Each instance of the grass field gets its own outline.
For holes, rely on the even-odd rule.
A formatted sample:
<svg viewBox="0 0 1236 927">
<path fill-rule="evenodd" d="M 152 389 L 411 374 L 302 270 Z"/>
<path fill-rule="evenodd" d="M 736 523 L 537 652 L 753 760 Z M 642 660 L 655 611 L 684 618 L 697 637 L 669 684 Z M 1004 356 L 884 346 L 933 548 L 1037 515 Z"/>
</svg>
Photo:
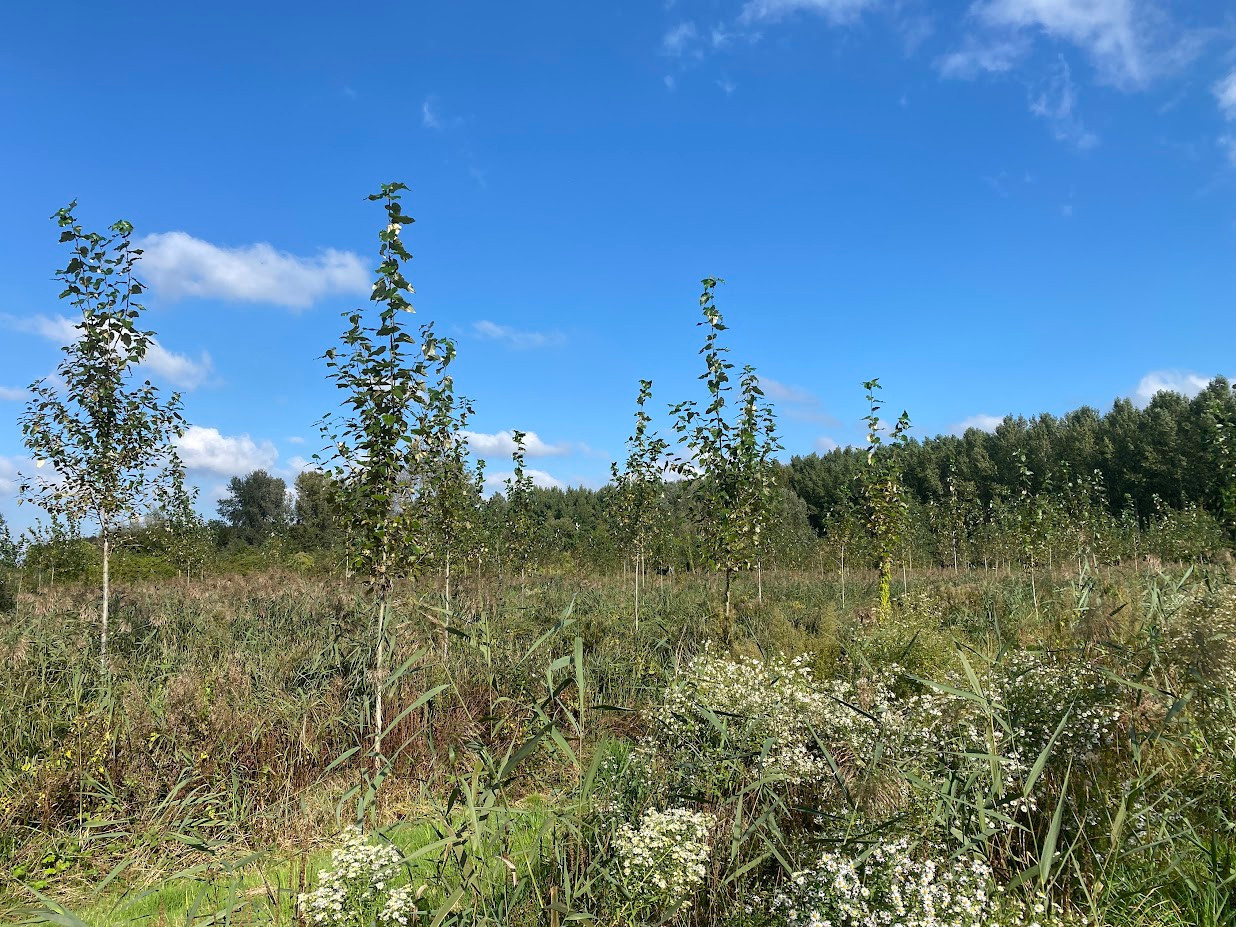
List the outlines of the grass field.
<svg viewBox="0 0 1236 927">
<path fill-rule="evenodd" d="M 501 593 L 465 588 L 452 611 L 435 595 L 404 589 L 397 598 L 381 761 L 372 756 L 371 614 L 341 583 L 281 572 L 126 587 L 115 608 L 111 680 L 99 678 L 90 591 L 62 587 L 22 597 L 4 623 L 0 729 L 0 910 L 6 923 L 40 918 L 68 924 L 296 923 L 348 823 L 401 851 L 389 887 L 407 885 L 423 923 L 703 923 L 856 923 L 897 884 L 914 897 L 900 923 L 1231 924 L 1236 910 L 1236 711 L 1236 597 L 1225 570 L 1127 568 L 1039 576 L 918 572 L 903 579 L 890 616 L 876 617 L 874 577 L 849 576 L 844 607 L 838 576 L 766 572 L 760 596 L 745 576 L 735 592 L 736 623 L 728 641 L 717 637 L 715 584 L 697 577 L 650 581 L 636 628 L 627 587 L 614 578 L 536 578 Z M 382 922 L 380 910 L 359 902 L 355 923 Z M 869 892 L 847 901 L 839 871 Z"/>
</svg>

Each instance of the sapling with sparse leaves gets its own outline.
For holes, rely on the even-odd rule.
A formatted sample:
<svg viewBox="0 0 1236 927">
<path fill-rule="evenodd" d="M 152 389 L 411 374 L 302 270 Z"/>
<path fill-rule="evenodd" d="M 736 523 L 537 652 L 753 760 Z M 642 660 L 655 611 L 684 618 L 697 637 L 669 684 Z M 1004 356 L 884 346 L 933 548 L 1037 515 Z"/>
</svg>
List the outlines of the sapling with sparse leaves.
<svg viewBox="0 0 1236 927">
<path fill-rule="evenodd" d="M 108 234 L 85 231 L 74 216 L 76 200 L 54 214 L 62 243 L 70 246 L 70 260 L 56 275 L 64 287 L 60 295 L 81 314 L 74 326 L 75 340 L 63 348 L 64 355 L 53 377 L 34 382 L 21 422 L 24 440 L 38 467 L 50 467 L 49 475 L 22 476 L 19 497 L 73 523 L 88 521 L 96 524 L 102 559 L 100 626 L 100 664 L 106 676 L 108 669 L 110 578 L 111 556 L 121 528 L 155 508 L 180 469 L 174 441 L 185 433 L 180 396 L 175 392 L 165 399 L 150 381 L 134 375 L 154 343 L 154 333 L 139 327 L 144 308 L 138 300 L 144 289 L 133 273 L 142 252 L 131 244 L 133 224 L 122 220 L 110 226 Z"/>
<path fill-rule="evenodd" d="M 611 511 L 622 540 L 633 562 L 634 586 L 634 620 L 637 627 L 640 619 L 640 589 L 646 566 L 647 552 L 655 534 L 664 492 L 664 471 L 667 442 L 648 430 L 652 420 L 645 407 L 652 394 L 652 380 L 640 380 L 634 431 L 627 441 L 628 455 L 624 468 L 619 469 L 617 462 L 610 464 L 615 490 Z"/>
<path fill-rule="evenodd" d="M 424 456 L 423 423 L 431 386 L 453 355 L 453 345 L 433 335 L 431 326 L 424 326 L 419 342 L 403 323 L 403 314 L 415 311 L 409 299 L 414 290 L 402 271 L 402 263 L 412 258 L 400 235 L 414 220 L 402 210 L 400 193 L 408 189 L 403 183 L 387 183 L 367 199 L 384 204 L 386 225 L 379 233 L 380 261 L 370 297 L 376 316 L 360 308 L 343 313 L 349 324 L 342 337 L 342 347 L 328 349 L 324 355 L 331 380 L 345 394 L 343 414 L 324 416 L 320 429 L 330 443 L 325 460 L 332 465 L 337 504 L 346 530 L 351 567 L 363 579 L 374 604 L 375 620 L 372 760 L 376 771 L 383 769 L 383 691 L 387 683 L 386 655 L 389 644 L 389 601 L 396 579 L 414 574 L 422 561 L 422 528 L 417 507 L 408 504 L 408 485 L 421 471 Z"/>
<path fill-rule="evenodd" d="M 699 303 L 707 333 L 702 350 L 707 368 L 700 378 L 705 381 L 710 400 L 702 409 L 693 399 L 671 406 L 675 429 L 687 452 L 687 458 L 675 462 L 676 471 L 691 482 L 697 528 L 708 562 L 724 576 L 724 637 L 731 635 L 731 593 L 734 574 L 757 565 L 775 482 L 772 473 L 772 456 L 779 448 L 772 408 L 765 402 L 754 367 L 744 366 L 739 383 L 741 398 L 738 415 L 731 415 L 727 402 L 733 364 L 725 358 L 729 349 L 719 344 L 719 334 L 727 328 L 715 303 L 715 291 L 720 279 L 705 277 Z"/>
<path fill-rule="evenodd" d="M 902 459 L 911 424 L 908 412 L 903 411 L 885 437 L 880 433 L 886 429 L 880 415 L 884 402 L 876 395 L 880 385 L 878 378 L 863 382 L 869 409 L 864 419 L 868 427 L 867 466 L 864 472 L 864 492 L 868 510 L 869 526 L 875 543 L 879 570 L 879 613 L 883 618 L 891 614 L 892 561 L 902 535 L 907 514 L 905 490 L 902 480 Z"/>
</svg>

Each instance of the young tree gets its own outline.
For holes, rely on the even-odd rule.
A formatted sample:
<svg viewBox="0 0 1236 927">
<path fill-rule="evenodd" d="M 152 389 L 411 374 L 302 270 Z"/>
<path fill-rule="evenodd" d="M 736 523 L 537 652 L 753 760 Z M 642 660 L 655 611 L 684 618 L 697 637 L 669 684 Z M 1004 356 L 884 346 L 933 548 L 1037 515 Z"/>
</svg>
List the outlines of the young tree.
<svg viewBox="0 0 1236 927">
<path fill-rule="evenodd" d="M 879 415 L 884 405 L 875 392 L 881 387 L 877 378 L 863 383 L 870 412 L 864 417 L 868 427 L 867 466 L 864 483 L 870 529 L 876 546 L 879 572 L 879 609 L 881 616 L 887 617 L 891 612 L 892 561 L 904 529 L 907 509 L 902 474 L 902 456 L 908 441 L 908 431 L 911 426 L 908 412 L 903 411 L 885 439 L 880 433 L 885 427 Z"/>
<path fill-rule="evenodd" d="M 420 427 L 424 458 L 420 480 L 420 506 L 423 516 L 426 541 L 433 559 L 439 566 L 443 580 L 445 598 L 449 607 L 452 600 L 452 565 L 457 560 L 467 561 L 473 547 L 480 542 L 480 509 L 484 486 L 483 461 L 473 469 L 463 433 L 473 413 L 473 406 L 467 398 L 454 396 L 454 380 L 443 368 L 437 383 L 430 385 Z"/>
<path fill-rule="evenodd" d="M 510 572 L 518 571 L 522 579 L 533 556 L 537 539 L 537 527 L 532 513 L 533 481 L 525 466 L 525 433 L 515 429 L 512 433 L 515 446 L 512 453 L 513 473 L 504 482 L 506 491 L 503 509 L 501 530 L 503 539 L 501 560 L 507 564 Z"/>
<path fill-rule="evenodd" d="M 210 534 L 204 521 L 194 507 L 197 490 L 185 486 L 183 470 L 177 468 L 173 474 L 170 488 L 165 501 L 157 515 L 162 527 L 166 533 L 166 546 L 169 558 L 183 574 L 187 585 L 194 568 L 200 570 L 205 562 L 212 546 Z"/>
<path fill-rule="evenodd" d="M 234 530 L 236 536 L 246 544 L 257 546 L 288 528 L 291 513 L 286 482 L 260 468 L 244 476 L 232 477 L 228 485 L 228 494 L 216 504 L 218 512 Z"/>
<path fill-rule="evenodd" d="M 664 458 L 669 445 L 654 433 L 647 432 L 652 420 L 645 407 L 652 394 L 652 380 L 640 380 L 634 431 L 627 441 L 628 455 L 624 468 L 620 471 L 617 462 L 611 464 L 614 492 L 611 512 L 624 545 L 632 556 L 634 567 L 634 620 L 637 628 L 640 616 L 640 589 L 648 550 L 654 538 L 664 490 Z"/>
<path fill-rule="evenodd" d="M 345 395 L 342 416 L 324 415 L 321 431 L 330 444 L 327 460 L 332 463 L 336 498 L 347 536 L 352 566 L 364 579 L 375 608 L 375 637 L 373 715 L 373 760 L 375 770 L 382 770 L 383 692 L 387 684 L 388 606 L 395 579 L 415 572 L 421 559 L 420 527 L 416 507 L 406 504 L 409 475 L 421 472 L 419 462 L 423 449 L 421 427 L 431 378 L 453 354 L 453 347 L 425 330 L 420 344 L 405 327 L 402 314 L 415 311 L 408 298 L 414 290 L 402 272 L 402 262 L 412 259 L 400 235 L 414 220 L 402 211 L 400 193 L 408 189 L 403 183 L 387 183 L 367 199 L 384 204 L 386 223 L 379 235 L 380 261 L 370 299 L 379 308 L 374 319 L 361 309 L 344 313 L 349 326 L 342 336 L 343 346 L 324 352 L 330 378 Z"/>
<path fill-rule="evenodd" d="M 721 280 L 705 277 L 699 303 L 704 319 L 698 324 L 709 329 L 702 350 L 707 368 L 703 374 L 710 400 L 702 410 L 692 399 L 672 406 L 675 430 L 688 451 L 689 459 L 676 462 L 676 470 L 691 482 L 698 530 L 709 564 L 724 575 L 724 637 L 731 635 L 731 590 L 734 574 L 753 567 L 758 561 L 774 479 L 770 464 L 778 445 L 771 406 L 766 405 L 753 367 L 744 366 L 740 380 L 741 403 L 738 415 L 732 417 L 727 406 L 733 364 L 725 359 L 729 349 L 718 344 L 719 334 L 727 328 L 715 303 L 715 289 Z"/>
<path fill-rule="evenodd" d="M 103 557 L 100 623 L 100 662 L 106 675 L 110 592 L 110 558 L 118 529 L 152 509 L 179 468 L 173 440 L 185 433 L 179 394 L 174 393 L 165 401 L 150 382 L 133 376 L 153 343 L 153 333 L 137 327 L 144 308 L 137 300 L 144 288 L 133 275 L 141 251 L 131 246 L 132 224 L 122 220 L 109 227 L 110 235 L 84 231 L 73 215 L 76 201 L 54 215 L 61 232 L 60 241 L 70 245 L 70 260 L 56 275 L 65 287 L 59 295 L 80 311 L 76 340 L 66 347 L 54 381 L 40 380 L 31 386 L 32 395 L 20 420 L 26 445 L 40 466 L 50 464 L 54 475 L 22 479 L 20 497 L 73 521 L 87 519 L 96 523 Z"/>
</svg>

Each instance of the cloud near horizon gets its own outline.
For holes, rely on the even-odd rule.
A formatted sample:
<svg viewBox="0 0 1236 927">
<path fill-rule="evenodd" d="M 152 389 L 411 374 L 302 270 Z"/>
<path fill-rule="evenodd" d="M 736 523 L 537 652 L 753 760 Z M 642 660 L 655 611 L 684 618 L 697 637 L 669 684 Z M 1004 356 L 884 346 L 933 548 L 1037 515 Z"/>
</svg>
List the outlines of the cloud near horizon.
<svg viewBox="0 0 1236 927">
<path fill-rule="evenodd" d="M 187 469 L 206 472 L 224 476 L 242 475 L 258 469 L 272 470 L 278 459 L 278 450 L 271 441 L 256 442 L 247 434 L 225 437 L 217 428 L 192 425 L 176 443 L 179 456 Z"/>
<path fill-rule="evenodd" d="M 475 432 L 465 430 L 460 433 L 468 442 L 473 453 L 484 459 L 495 456 L 509 457 L 516 449 L 513 431 L 503 430 L 491 434 Z M 549 444 L 544 441 L 533 431 L 524 431 L 525 455 L 532 458 L 539 457 L 558 456 L 570 453 L 573 448 L 567 443 Z"/>
<path fill-rule="evenodd" d="M 1191 398 L 1205 389 L 1211 379 L 1195 372 L 1178 370 L 1156 370 L 1148 373 L 1140 380 L 1133 396 L 1134 402 L 1140 406 L 1146 406 L 1158 392 L 1174 392 Z"/>
</svg>

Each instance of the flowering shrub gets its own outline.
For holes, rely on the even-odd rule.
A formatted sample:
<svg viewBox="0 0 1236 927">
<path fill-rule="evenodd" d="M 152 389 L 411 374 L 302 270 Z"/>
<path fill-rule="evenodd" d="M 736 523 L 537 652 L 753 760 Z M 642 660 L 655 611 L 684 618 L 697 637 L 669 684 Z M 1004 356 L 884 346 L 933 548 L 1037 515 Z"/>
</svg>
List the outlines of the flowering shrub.
<svg viewBox="0 0 1236 927">
<path fill-rule="evenodd" d="M 875 847 L 863 856 L 852 858 L 829 852 L 822 855 L 813 868 L 795 873 L 787 887 L 773 895 L 768 906 L 773 919 L 790 927 L 958 927 L 991 927 L 996 924 L 1033 926 L 1045 924 L 1042 904 L 1029 909 L 1003 897 L 987 864 L 977 859 L 943 864 L 916 858 L 908 841 L 902 840 Z"/>
<path fill-rule="evenodd" d="M 970 693 L 972 685 L 963 678 L 948 678 L 947 688 L 933 689 L 907 700 L 907 744 L 916 747 L 919 756 L 950 767 L 963 757 L 977 757 L 987 766 L 992 757 L 998 757 L 1003 785 L 1011 791 L 1020 790 L 1037 759 L 1050 746 L 1048 761 L 1091 762 L 1115 741 L 1121 716 L 1119 685 L 1090 665 L 1074 660 L 1055 661 L 1033 653 L 1018 653 L 977 673 L 980 691 L 962 696 L 951 690 Z"/>
<path fill-rule="evenodd" d="M 839 680 L 817 680 L 804 659 L 728 659 L 705 652 L 690 663 L 666 693 L 653 718 L 657 738 L 666 754 L 691 767 L 682 771 L 700 788 L 723 789 L 751 772 L 773 772 L 792 785 L 823 785 L 836 778 L 829 757 L 849 773 L 864 767 L 872 755 L 884 722 L 897 720 L 889 690 L 880 682 L 853 684 Z"/>
<path fill-rule="evenodd" d="M 398 875 L 402 858 L 398 850 L 387 844 L 371 844 L 359 828 L 354 827 L 345 832 L 342 845 L 332 851 L 332 869 L 320 871 L 318 885 L 312 892 L 300 894 L 297 899 L 302 912 L 311 924 L 327 927 L 369 927 L 375 923 L 381 927 L 407 927 L 415 921 L 418 913 L 417 898 L 410 887 L 394 888 L 390 884 Z"/>
<path fill-rule="evenodd" d="M 674 808 L 663 811 L 650 810 L 644 814 L 637 828 L 623 823 L 616 836 L 615 847 L 621 882 L 634 910 L 633 914 L 652 911 L 672 912 L 690 907 L 693 897 L 705 880 L 710 852 L 709 835 L 716 821 L 710 814 L 681 808 Z"/>
</svg>

